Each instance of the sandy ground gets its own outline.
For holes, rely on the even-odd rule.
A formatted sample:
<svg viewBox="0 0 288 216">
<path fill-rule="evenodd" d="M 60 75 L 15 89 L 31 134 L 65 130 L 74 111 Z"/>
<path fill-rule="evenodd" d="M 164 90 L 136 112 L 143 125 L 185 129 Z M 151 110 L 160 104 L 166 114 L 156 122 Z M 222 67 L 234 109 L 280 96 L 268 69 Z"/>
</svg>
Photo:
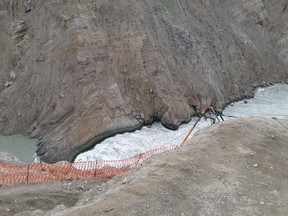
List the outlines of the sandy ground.
<svg viewBox="0 0 288 216">
<path fill-rule="evenodd" d="M 0 188 L 0 215 L 76 215 L 166 215 L 212 215 L 259 215 L 263 216 L 282 215 L 288 216 L 288 122 L 261 118 L 247 118 L 234 120 L 209 127 L 199 132 L 183 146 L 179 149 L 150 158 L 139 167 L 123 175 L 105 180 L 86 180 L 68 181 L 40 184 L 20 185 L 12 187 Z"/>
</svg>

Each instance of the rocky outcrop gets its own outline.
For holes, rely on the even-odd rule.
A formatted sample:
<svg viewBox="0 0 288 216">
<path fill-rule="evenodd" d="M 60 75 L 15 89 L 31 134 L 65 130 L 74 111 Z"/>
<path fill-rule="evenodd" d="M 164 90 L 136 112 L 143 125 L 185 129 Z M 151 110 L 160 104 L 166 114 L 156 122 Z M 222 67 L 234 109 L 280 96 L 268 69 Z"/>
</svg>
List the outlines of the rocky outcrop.
<svg viewBox="0 0 288 216">
<path fill-rule="evenodd" d="M 46 162 L 54 162 L 60 160 L 72 160 L 78 152 L 90 147 L 103 138 L 116 133 L 132 130 L 155 121 L 160 121 L 167 127 L 175 129 L 182 123 L 189 121 L 192 114 L 211 104 L 221 106 L 231 101 L 250 96 L 254 87 L 267 82 L 287 81 L 288 48 L 287 39 L 287 0 L 277 0 L 270 2 L 259 0 L 202 1 L 190 0 L 118 0 L 76 0 L 68 3 L 63 0 L 6 0 L 0 2 L 0 50 L 0 129 L 3 134 L 22 133 L 39 138 L 37 154 Z"/>
</svg>

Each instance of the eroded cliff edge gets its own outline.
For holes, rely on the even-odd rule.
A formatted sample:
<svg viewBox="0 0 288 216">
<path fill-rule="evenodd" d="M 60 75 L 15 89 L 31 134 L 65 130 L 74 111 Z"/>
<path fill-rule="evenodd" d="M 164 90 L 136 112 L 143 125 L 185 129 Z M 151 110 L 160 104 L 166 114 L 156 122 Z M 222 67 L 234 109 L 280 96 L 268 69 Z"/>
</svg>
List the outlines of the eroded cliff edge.
<svg viewBox="0 0 288 216">
<path fill-rule="evenodd" d="M 176 128 L 183 122 L 189 121 L 192 114 L 211 104 L 221 106 L 231 101 L 251 95 L 253 87 L 266 83 L 282 81 L 286 82 L 288 75 L 288 2 L 284 0 L 266 1 L 256 0 L 221 0 L 106 0 L 50 0 L 6 0 L 0 2 L 0 79 L 0 129 L 3 134 L 24 133 L 40 139 L 37 152 L 43 161 L 50 162 L 61 160 L 72 160 L 76 153 L 98 140 L 110 134 L 134 129 L 158 119 L 167 127 Z"/>
</svg>

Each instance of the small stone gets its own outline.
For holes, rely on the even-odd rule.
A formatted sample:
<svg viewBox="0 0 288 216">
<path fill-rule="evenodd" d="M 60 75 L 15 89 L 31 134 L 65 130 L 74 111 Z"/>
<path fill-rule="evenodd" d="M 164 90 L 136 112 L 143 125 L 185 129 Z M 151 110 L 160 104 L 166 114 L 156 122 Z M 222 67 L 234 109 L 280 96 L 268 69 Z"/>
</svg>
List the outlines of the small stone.
<svg viewBox="0 0 288 216">
<path fill-rule="evenodd" d="M 60 16 L 59 15 L 59 19 L 63 22 L 67 22 L 72 19 L 71 18 L 69 15 L 63 14 Z"/>
<path fill-rule="evenodd" d="M 6 81 L 4 85 L 6 87 L 8 87 L 12 85 L 14 83 L 11 81 Z"/>
<path fill-rule="evenodd" d="M 31 11 L 31 0 L 27 0 L 24 4 L 25 8 L 25 13 L 27 13 Z"/>
<path fill-rule="evenodd" d="M 26 21 L 21 20 L 19 21 L 17 21 L 14 25 L 14 34 L 16 34 L 16 38 L 19 37 L 21 37 L 25 35 L 28 27 L 27 26 L 25 22 Z"/>
<path fill-rule="evenodd" d="M 248 101 L 246 100 L 244 100 L 244 104 L 248 104 Z"/>
<path fill-rule="evenodd" d="M 250 155 L 251 156 L 253 157 L 254 155 L 255 154 L 251 152 Z"/>
<path fill-rule="evenodd" d="M 33 212 L 35 215 L 44 215 L 44 212 L 40 209 L 38 209 Z"/>
<path fill-rule="evenodd" d="M 80 185 L 76 188 L 80 191 L 80 190 L 83 191 L 84 191 L 84 185 Z"/>
<path fill-rule="evenodd" d="M 66 96 L 63 94 L 58 95 L 62 98 L 64 98 Z"/>
<path fill-rule="evenodd" d="M 264 205 L 264 202 L 262 201 L 259 203 L 262 205 Z"/>
<path fill-rule="evenodd" d="M 42 53 L 37 57 L 36 61 L 39 62 L 44 62 L 45 61 L 45 57 Z"/>
<path fill-rule="evenodd" d="M 253 167 L 257 168 L 258 166 L 259 168 L 259 164 L 254 164 Z"/>
<path fill-rule="evenodd" d="M 273 169 L 273 167 L 270 167 L 270 169 Z"/>
<path fill-rule="evenodd" d="M 123 184 L 124 184 L 128 183 L 128 179 L 126 178 L 125 177 L 122 183 Z"/>
<path fill-rule="evenodd" d="M 9 76 L 11 79 L 16 79 L 16 73 L 14 71 L 10 71 Z"/>
<path fill-rule="evenodd" d="M 137 103 L 138 102 L 142 101 L 141 100 L 141 99 L 138 95 L 136 98 Z"/>
</svg>

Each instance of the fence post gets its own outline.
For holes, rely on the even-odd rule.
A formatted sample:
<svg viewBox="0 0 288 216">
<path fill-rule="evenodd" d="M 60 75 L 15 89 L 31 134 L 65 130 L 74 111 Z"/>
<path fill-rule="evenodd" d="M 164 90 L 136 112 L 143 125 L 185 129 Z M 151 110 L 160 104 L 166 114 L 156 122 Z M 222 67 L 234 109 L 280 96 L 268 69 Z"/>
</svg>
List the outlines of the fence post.
<svg viewBox="0 0 288 216">
<path fill-rule="evenodd" d="M 141 159 L 143 155 L 143 154 L 142 152 L 139 156 L 139 158 L 136 164 L 136 166 L 138 166 Z"/>
<path fill-rule="evenodd" d="M 26 181 L 28 184 L 29 180 L 29 163 L 27 166 L 27 170 Z"/>
<path fill-rule="evenodd" d="M 96 160 L 95 172 L 94 173 L 94 178 L 96 178 L 97 168 L 97 164 L 98 160 Z"/>
<path fill-rule="evenodd" d="M 2 179 L 1 177 L 2 181 L 2 184 L 1 182 L 0 187 L 4 186 L 4 180 L 5 182 L 4 177 L 4 173 L 1 173 Z"/>
</svg>

